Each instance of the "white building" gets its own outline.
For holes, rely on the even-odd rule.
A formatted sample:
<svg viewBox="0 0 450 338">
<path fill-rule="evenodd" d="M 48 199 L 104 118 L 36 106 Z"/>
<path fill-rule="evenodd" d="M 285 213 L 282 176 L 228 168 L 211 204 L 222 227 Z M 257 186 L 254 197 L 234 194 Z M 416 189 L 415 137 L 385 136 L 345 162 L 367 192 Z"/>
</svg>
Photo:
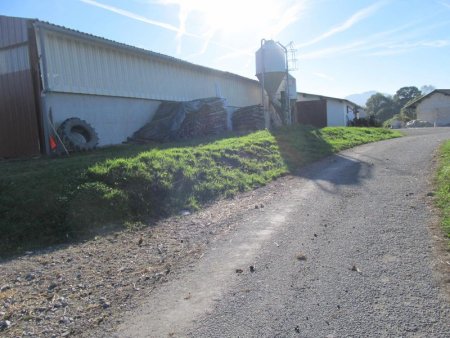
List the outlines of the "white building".
<svg viewBox="0 0 450 338">
<path fill-rule="evenodd" d="M 405 109 L 416 109 L 417 119 L 419 120 L 426 121 L 436 126 L 446 126 L 450 125 L 450 89 L 436 89 L 428 94 L 421 97 L 406 106 L 405 105 Z"/>
<path fill-rule="evenodd" d="M 297 95 L 296 112 L 294 120 L 299 123 L 312 125 L 317 127 L 334 126 L 348 126 L 350 121 L 352 121 L 356 116 L 365 117 L 358 114 L 365 111 L 360 106 L 346 99 L 335 98 L 321 95 L 304 93 L 299 92 Z"/>
<path fill-rule="evenodd" d="M 99 146 L 121 143 L 151 119 L 161 101 L 183 101 L 216 96 L 226 98 L 228 106 L 239 107 L 261 103 L 260 85 L 257 81 L 234 74 L 197 65 L 171 57 L 37 20 L 0 16 L 0 90 L 0 104 L 0 158 L 49 153 L 48 135 L 51 128 L 48 117 L 50 110 L 56 127 L 69 117 L 76 117 L 84 120 L 94 127 L 99 137 Z"/>
</svg>

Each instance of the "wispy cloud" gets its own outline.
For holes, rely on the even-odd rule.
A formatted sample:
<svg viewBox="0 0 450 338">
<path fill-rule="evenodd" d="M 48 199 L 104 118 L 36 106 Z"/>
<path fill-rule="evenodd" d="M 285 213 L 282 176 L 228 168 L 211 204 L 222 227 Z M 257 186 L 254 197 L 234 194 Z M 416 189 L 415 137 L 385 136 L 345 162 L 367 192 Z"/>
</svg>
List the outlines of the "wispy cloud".
<svg viewBox="0 0 450 338">
<path fill-rule="evenodd" d="M 246 57 L 252 57 L 254 56 L 255 48 L 253 48 L 251 49 L 234 51 L 223 55 L 218 58 L 217 57 L 217 61 L 223 61 L 231 59 L 239 58 L 243 56 Z"/>
<path fill-rule="evenodd" d="M 299 54 L 300 59 L 316 59 L 330 56 L 334 56 L 354 51 L 363 46 L 366 46 L 366 41 L 355 41 L 347 44 L 334 46 L 306 53 Z"/>
<path fill-rule="evenodd" d="M 167 23 L 162 22 L 150 19 L 126 10 L 121 9 L 116 7 L 104 4 L 98 2 L 93 0 L 80 0 L 80 1 L 89 5 L 104 9 L 111 12 L 133 19 L 139 21 L 152 25 L 171 31 L 179 33 L 182 31 L 179 28 L 174 26 Z M 193 35 L 192 33 L 188 35 Z"/>
<path fill-rule="evenodd" d="M 368 56 L 384 56 L 400 54 L 415 50 L 421 48 L 442 48 L 448 46 L 448 40 L 444 39 L 421 39 L 421 37 L 428 37 L 433 30 L 450 25 L 450 21 L 443 21 L 433 24 L 427 24 L 434 19 L 434 16 L 422 18 L 413 22 L 385 31 L 375 33 L 342 45 L 336 45 L 321 49 L 306 52 L 298 54 L 300 59 L 315 59 L 331 57 L 335 57 L 341 55 L 356 54 Z"/>
<path fill-rule="evenodd" d="M 313 72 L 312 75 L 313 75 L 320 78 L 330 81 L 334 81 L 334 78 L 326 74 L 318 72 Z"/>
<path fill-rule="evenodd" d="M 377 51 L 365 54 L 367 56 L 386 56 L 403 54 L 409 52 L 422 48 L 442 48 L 450 46 L 450 40 L 428 40 L 423 41 L 419 41 L 406 43 L 394 44 L 383 46 L 383 48 Z"/>
<path fill-rule="evenodd" d="M 378 2 L 359 11 L 354 14 L 344 22 L 313 39 L 305 43 L 299 44 L 298 43 L 297 48 L 301 48 L 315 44 L 332 36 L 345 31 L 351 28 L 356 24 L 369 17 L 375 13 L 381 6 L 385 5 L 386 1 L 381 1 L 383 2 Z"/>
<path fill-rule="evenodd" d="M 300 13 L 304 10 L 305 4 L 301 2 L 299 2 L 286 9 L 283 13 L 281 18 L 271 27 L 263 35 L 267 37 L 271 37 L 273 38 L 277 36 L 287 28 L 298 20 Z"/>
<path fill-rule="evenodd" d="M 181 54 L 181 50 L 182 38 L 185 33 L 186 35 L 186 23 L 189 13 L 189 9 L 185 7 L 180 7 L 178 15 L 179 23 L 179 31 L 178 31 L 176 36 L 177 48 L 177 54 Z"/>
<path fill-rule="evenodd" d="M 213 44 L 226 49 L 230 50 L 234 52 L 239 51 L 239 49 L 228 45 L 217 42 L 210 41 L 211 39 L 211 33 L 209 32 L 203 35 L 199 34 L 195 34 L 186 30 L 185 23 L 177 27 L 168 23 L 163 22 L 147 18 L 138 14 L 116 7 L 104 4 L 94 0 L 78 0 L 86 4 L 112 12 L 122 16 L 164 29 L 177 33 L 176 39 L 181 41 L 181 36 L 186 36 L 200 40 L 204 42 L 202 49 L 203 51 L 209 43 Z M 178 47 L 182 48 L 178 45 Z"/>
<path fill-rule="evenodd" d="M 450 3 L 442 1 L 438 1 L 438 3 L 447 8 L 450 9 Z"/>
<path fill-rule="evenodd" d="M 225 2 L 217 2 L 209 0 L 156 0 L 151 3 L 167 6 L 174 6 L 178 7 L 179 15 L 179 28 L 180 33 L 177 34 L 177 51 L 181 51 L 181 41 L 184 34 L 183 33 L 189 25 L 189 17 L 196 15 L 196 21 L 195 28 L 198 34 L 204 37 L 204 43 L 200 51 L 194 55 L 200 55 L 207 51 L 209 44 L 221 45 L 215 41 L 224 41 L 226 40 L 235 42 L 245 36 L 256 36 L 270 38 L 274 38 L 298 20 L 306 5 L 311 0 L 290 0 L 281 2 L 276 0 L 229 0 Z M 198 33 L 199 29 L 204 32 Z"/>
</svg>

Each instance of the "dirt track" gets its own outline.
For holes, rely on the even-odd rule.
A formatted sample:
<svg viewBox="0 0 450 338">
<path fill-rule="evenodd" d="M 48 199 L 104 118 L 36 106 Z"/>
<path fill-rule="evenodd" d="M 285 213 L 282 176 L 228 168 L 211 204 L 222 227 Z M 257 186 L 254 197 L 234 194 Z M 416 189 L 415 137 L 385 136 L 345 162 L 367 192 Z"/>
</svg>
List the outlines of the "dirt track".
<svg viewBox="0 0 450 338">
<path fill-rule="evenodd" d="M 445 281 L 435 271 L 445 273 L 449 257 L 436 257 L 433 253 L 431 195 L 430 177 L 434 150 L 445 139 L 450 138 L 449 128 L 424 131 L 409 131 L 408 137 L 361 146 L 315 164 L 284 180 L 289 187 L 289 193 L 278 196 L 263 209 L 255 209 L 247 212 L 230 227 L 234 230 L 211 245 L 205 255 L 194 265 L 156 291 L 141 307 L 127 315 L 116 333 L 116 337 L 163 337 L 167 336 L 214 337 L 362 337 L 374 336 L 411 337 L 450 337 L 450 305 L 443 292 Z"/>
</svg>

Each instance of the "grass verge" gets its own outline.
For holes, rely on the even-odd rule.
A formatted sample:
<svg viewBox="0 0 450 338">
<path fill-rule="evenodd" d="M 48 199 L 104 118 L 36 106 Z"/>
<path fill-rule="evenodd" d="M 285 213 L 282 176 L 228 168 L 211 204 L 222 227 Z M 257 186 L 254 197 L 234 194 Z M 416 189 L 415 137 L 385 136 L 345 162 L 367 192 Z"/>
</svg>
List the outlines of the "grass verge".
<svg viewBox="0 0 450 338">
<path fill-rule="evenodd" d="M 442 224 L 445 232 L 450 239 L 450 140 L 447 140 L 442 146 L 440 150 L 441 156 L 437 176 L 437 188 L 436 199 L 438 207 L 442 210 Z"/>
<path fill-rule="evenodd" d="M 262 185 L 301 166 L 338 151 L 361 144 L 401 136 L 398 132 L 383 129 L 367 128 L 330 128 L 316 129 L 299 126 L 279 129 L 275 132 L 261 131 L 243 136 L 229 135 L 220 139 L 201 139 L 170 145 L 125 146 L 108 148 L 85 154 L 77 154 L 67 158 L 14 161 L 0 163 L 2 175 L 0 179 L 0 256 L 4 257 L 39 247 L 86 238 L 95 234 L 106 224 L 122 224 L 152 217 L 164 217 L 183 209 L 195 210 L 205 203 L 221 197 L 227 197 Z"/>
</svg>

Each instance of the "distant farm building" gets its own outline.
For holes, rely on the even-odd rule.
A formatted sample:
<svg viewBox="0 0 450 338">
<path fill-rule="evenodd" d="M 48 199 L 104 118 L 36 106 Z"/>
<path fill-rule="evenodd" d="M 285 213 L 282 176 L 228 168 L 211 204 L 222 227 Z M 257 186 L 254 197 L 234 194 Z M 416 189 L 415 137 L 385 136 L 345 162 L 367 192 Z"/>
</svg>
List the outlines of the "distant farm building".
<svg viewBox="0 0 450 338">
<path fill-rule="evenodd" d="M 348 126 L 357 116 L 360 118 L 365 117 L 363 108 L 348 100 L 320 95 L 297 92 L 296 111 L 294 115 L 294 119 L 297 123 L 306 124 L 321 128 L 328 126 Z"/>
<path fill-rule="evenodd" d="M 404 109 L 415 109 L 417 115 L 417 119 L 422 121 L 426 121 L 435 126 L 450 126 L 450 89 L 436 89 L 428 94 L 421 97 L 407 105 Z"/>
</svg>

